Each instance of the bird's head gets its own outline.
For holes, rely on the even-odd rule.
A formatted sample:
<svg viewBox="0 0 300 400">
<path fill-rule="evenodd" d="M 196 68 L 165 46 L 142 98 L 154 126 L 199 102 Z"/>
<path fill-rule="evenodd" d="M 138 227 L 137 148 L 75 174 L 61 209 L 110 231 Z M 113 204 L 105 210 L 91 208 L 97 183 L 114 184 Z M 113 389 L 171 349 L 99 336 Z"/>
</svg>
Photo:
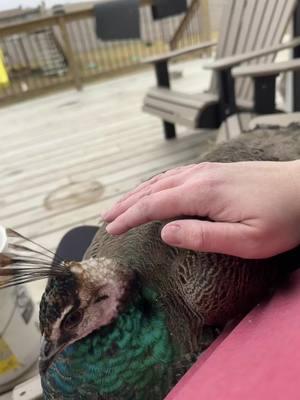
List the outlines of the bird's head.
<svg viewBox="0 0 300 400">
<path fill-rule="evenodd" d="M 133 273 L 115 261 L 105 258 L 91 259 L 80 262 L 64 261 L 56 255 L 53 259 L 53 254 L 48 250 L 30 241 L 30 243 L 38 246 L 38 250 L 18 244 L 10 243 L 8 250 L 0 256 L 0 289 L 45 278 L 50 278 L 40 304 L 40 325 L 42 336 L 42 344 L 40 362 L 41 370 L 45 371 L 58 354 L 67 346 L 97 330 L 112 323 L 118 316 L 127 303 L 134 279 Z M 29 240 L 14 231 L 10 230 L 8 232 L 11 238 Z"/>
<path fill-rule="evenodd" d="M 112 323 L 118 316 L 126 304 L 133 280 L 133 274 L 112 260 L 104 258 L 87 260 L 80 263 L 71 261 L 67 263 L 70 273 L 64 277 L 55 277 L 50 279 L 40 305 L 40 325 L 43 338 L 40 359 L 40 367 L 42 371 L 46 370 L 57 355 L 67 346 L 97 330 Z"/>
</svg>

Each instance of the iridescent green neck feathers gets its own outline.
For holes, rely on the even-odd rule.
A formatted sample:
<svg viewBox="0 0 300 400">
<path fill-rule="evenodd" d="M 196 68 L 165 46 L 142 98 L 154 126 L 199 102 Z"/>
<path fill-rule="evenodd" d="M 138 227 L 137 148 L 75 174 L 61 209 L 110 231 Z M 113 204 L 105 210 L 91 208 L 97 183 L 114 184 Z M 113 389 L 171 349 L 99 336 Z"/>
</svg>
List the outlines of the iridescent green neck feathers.
<svg viewBox="0 0 300 400">
<path fill-rule="evenodd" d="M 59 391 L 62 395 L 61 399 L 89 399 L 152 400 L 163 398 L 174 382 L 171 372 L 171 367 L 177 358 L 177 353 L 168 329 L 165 313 L 158 304 L 156 296 L 152 291 L 145 289 L 142 295 L 138 295 L 127 307 L 112 324 L 95 331 L 85 338 L 70 345 L 57 357 L 43 377 L 45 394 L 45 399 L 52 399 Z M 50 388 L 55 388 L 52 396 Z M 88 393 L 93 393 L 90 398 Z"/>
</svg>

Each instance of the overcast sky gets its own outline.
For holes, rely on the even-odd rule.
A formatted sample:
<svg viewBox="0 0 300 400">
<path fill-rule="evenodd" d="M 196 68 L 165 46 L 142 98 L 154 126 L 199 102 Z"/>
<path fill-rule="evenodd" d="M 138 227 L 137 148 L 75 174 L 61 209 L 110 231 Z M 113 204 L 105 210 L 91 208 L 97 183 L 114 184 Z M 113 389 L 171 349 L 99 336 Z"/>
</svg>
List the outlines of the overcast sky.
<svg viewBox="0 0 300 400">
<path fill-rule="evenodd" d="M 41 4 L 41 0 L 0 0 L 0 10 L 2 10 L 14 8 L 21 6 L 20 5 L 24 7 L 33 7 L 37 6 Z M 79 0 L 47 0 L 45 1 L 47 6 L 50 7 L 56 4 L 69 3 L 75 3 L 81 1 Z"/>
</svg>

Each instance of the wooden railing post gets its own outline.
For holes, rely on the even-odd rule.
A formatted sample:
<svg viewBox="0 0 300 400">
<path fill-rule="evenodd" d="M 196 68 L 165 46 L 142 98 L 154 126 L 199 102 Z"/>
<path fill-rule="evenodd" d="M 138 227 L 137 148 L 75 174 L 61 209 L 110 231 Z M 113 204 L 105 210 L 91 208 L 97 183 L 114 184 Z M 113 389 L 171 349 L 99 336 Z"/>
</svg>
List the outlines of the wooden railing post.
<svg viewBox="0 0 300 400">
<path fill-rule="evenodd" d="M 210 20 L 209 7 L 208 0 L 193 0 L 180 24 L 174 34 L 170 42 L 170 47 L 172 50 L 177 48 L 178 43 L 182 38 L 182 37 L 188 29 L 189 25 L 197 13 L 200 13 L 201 21 L 201 41 L 209 41 L 211 34 Z"/>
<path fill-rule="evenodd" d="M 82 90 L 82 83 L 78 66 L 72 47 L 68 33 L 64 16 L 58 16 L 58 24 L 60 28 L 64 44 L 64 47 L 65 53 L 68 63 L 74 82 L 75 86 L 78 91 Z"/>
</svg>

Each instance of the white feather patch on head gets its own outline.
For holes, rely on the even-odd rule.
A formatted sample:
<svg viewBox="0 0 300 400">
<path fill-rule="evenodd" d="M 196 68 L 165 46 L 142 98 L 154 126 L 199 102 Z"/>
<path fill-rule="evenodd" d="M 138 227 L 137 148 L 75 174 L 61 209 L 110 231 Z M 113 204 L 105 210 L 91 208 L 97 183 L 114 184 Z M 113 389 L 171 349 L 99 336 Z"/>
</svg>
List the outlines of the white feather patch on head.
<svg viewBox="0 0 300 400">
<path fill-rule="evenodd" d="M 104 257 L 100 258 L 87 260 L 80 263 L 81 270 L 80 275 L 82 281 L 82 285 L 79 294 L 80 300 L 82 305 L 88 305 L 86 309 L 84 319 L 77 333 L 82 337 L 87 333 L 87 330 L 91 331 L 97 329 L 110 323 L 118 316 L 120 305 L 127 289 L 131 273 L 125 269 L 113 260 Z M 106 296 L 108 298 L 98 303 L 90 304 L 92 292 L 97 296 Z"/>
<path fill-rule="evenodd" d="M 68 345 L 98 329 L 109 324 L 117 317 L 120 310 L 120 305 L 123 300 L 131 280 L 131 276 L 132 272 L 128 270 L 114 260 L 102 257 L 95 259 L 91 258 L 80 263 L 74 262 L 69 266 L 72 273 L 78 277 L 79 285 L 78 293 L 80 302 L 80 307 L 84 312 L 83 320 L 72 331 L 73 337 L 68 343 Z M 53 324 L 51 335 L 51 341 L 58 341 L 64 333 L 61 329 L 61 324 L 67 313 L 69 313 L 73 306 L 69 304 L 63 312 L 59 319 Z M 100 300 L 96 301 L 99 296 Z"/>
<path fill-rule="evenodd" d="M 73 307 L 72 305 L 68 305 L 61 315 L 54 323 L 52 327 L 51 335 L 50 337 L 51 341 L 56 341 L 61 337 L 60 328 L 61 323 L 65 317 Z"/>
</svg>

